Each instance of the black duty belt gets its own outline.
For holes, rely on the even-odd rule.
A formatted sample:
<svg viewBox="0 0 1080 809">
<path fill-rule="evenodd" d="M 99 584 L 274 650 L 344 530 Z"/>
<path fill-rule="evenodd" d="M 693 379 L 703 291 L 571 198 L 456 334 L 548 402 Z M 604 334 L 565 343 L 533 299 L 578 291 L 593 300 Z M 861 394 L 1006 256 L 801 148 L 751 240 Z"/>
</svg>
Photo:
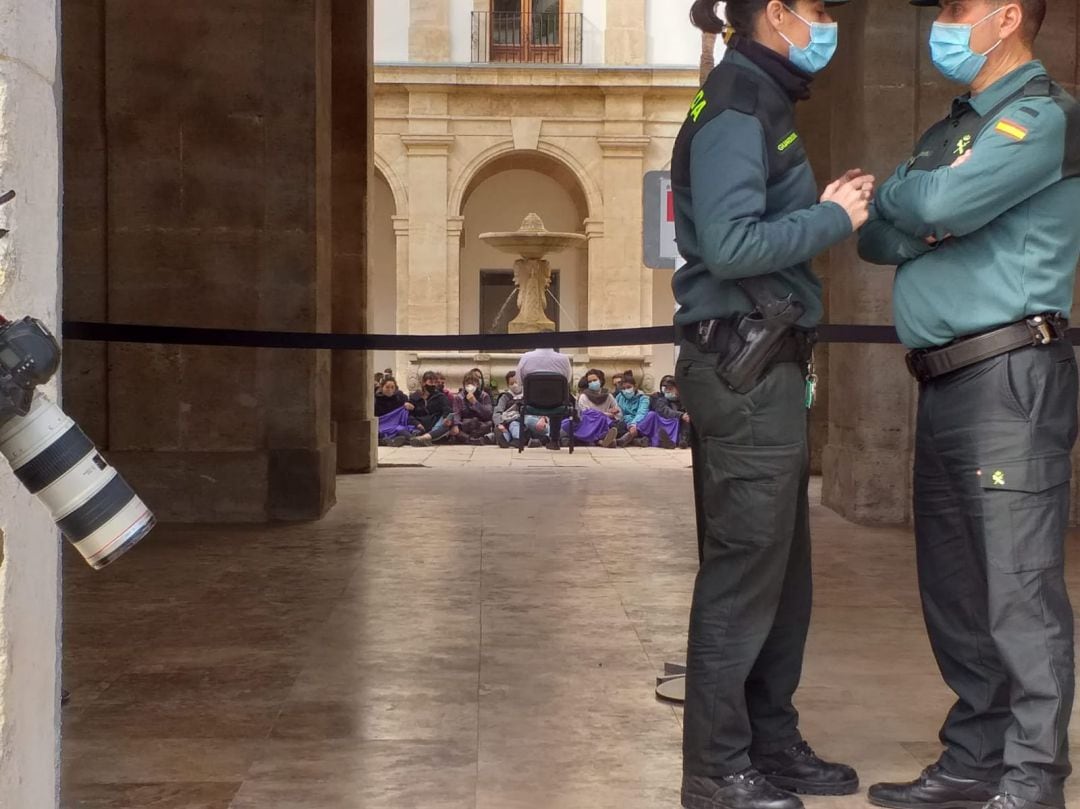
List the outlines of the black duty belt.
<svg viewBox="0 0 1080 809">
<path fill-rule="evenodd" d="M 741 339 L 736 330 L 737 321 L 716 320 L 677 326 L 677 334 L 681 339 L 694 344 L 703 353 L 718 354 L 722 360 Z M 787 363 L 808 363 L 813 355 L 813 349 L 817 342 L 817 334 L 816 330 L 800 329 L 793 329 L 784 339 L 772 364 Z"/>
<path fill-rule="evenodd" d="M 961 338 L 942 348 L 911 351 L 907 356 L 908 369 L 917 380 L 924 383 L 956 371 L 1022 348 L 1048 345 L 1066 338 L 1068 330 L 1068 322 L 1062 315 L 1054 313 L 1030 317 L 1004 327 L 970 337 Z"/>
</svg>

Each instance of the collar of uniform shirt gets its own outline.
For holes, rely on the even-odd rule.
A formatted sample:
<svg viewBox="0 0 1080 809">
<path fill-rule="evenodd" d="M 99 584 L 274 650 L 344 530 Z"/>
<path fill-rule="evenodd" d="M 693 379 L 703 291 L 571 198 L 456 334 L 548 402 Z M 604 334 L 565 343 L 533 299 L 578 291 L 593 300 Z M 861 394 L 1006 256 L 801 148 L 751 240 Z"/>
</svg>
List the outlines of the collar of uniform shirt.
<svg viewBox="0 0 1080 809">
<path fill-rule="evenodd" d="M 1041 61 L 1033 60 L 1021 66 L 1009 74 L 1003 77 L 980 94 L 973 96 L 968 93 L 956 99 L 956 104 L 969 104 L 980 115 L 985 115 L 1009 96 L 1019 90 L 1029 81 L 1037 76 L 1047 74 L 1047 70 Z"/>
</svg>

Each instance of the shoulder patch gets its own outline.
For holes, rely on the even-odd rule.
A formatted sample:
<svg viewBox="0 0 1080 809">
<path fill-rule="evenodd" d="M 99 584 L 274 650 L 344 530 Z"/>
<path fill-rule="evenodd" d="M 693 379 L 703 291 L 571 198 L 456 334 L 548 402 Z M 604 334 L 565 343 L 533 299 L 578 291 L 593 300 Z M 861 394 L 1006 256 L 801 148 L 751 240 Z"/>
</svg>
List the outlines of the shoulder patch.
<svg viewBox="0 0 1080 809">
<path fill-rule="evenodd" d="M 799 139 L 799 135 L 797 131 L 791 131 L 777 146 L 777 150 L 780 152 L 784 152 L 789 148 Z"/>
<path fill-rule="evenodd" d="M 1006 118 L 1001 118 L 994 127 L 994 131 L 1004 135 L 1016 141 L 1021 141 L 1025 140 L 1029 132 L 1027 128 L 1016 122 Z"/>
</svg>

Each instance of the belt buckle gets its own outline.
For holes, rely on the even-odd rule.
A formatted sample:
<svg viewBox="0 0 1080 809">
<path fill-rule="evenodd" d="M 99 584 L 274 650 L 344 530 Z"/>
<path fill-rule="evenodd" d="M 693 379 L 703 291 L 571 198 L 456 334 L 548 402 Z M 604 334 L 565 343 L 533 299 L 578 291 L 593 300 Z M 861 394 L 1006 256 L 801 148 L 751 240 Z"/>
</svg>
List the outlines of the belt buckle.
<svg viewBox="0 0 1080 809">
<path fill-rule="evenodd" d="M 1040 346 L 1048 345 L 1058 338 L 1056 323 L 1046 316 L 1039 315 L 1026 319 L 1026 323 L 1032 336 L 1033 345 Z"/>
</svg>

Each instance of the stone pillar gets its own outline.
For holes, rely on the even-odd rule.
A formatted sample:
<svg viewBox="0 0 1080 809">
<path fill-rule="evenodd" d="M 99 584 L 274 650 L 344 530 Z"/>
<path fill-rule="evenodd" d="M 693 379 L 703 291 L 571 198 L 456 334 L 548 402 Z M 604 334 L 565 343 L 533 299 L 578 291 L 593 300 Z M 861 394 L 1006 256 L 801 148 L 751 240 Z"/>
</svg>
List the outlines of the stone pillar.
<svg viewBox="0 0 1080 809">
<path fill-rule="evenodd" d="M 626 328 L 652 324 L 652 277 L 644 267 L 642 252 L 643 213 L 641 200 L 645 153 L 650 141 L 650 137 L 634 132 L 606 132 L 598 141 L 603 154 L 601 169 L 604 193 L 602 227 L 591 221 L 586 226 L 590 236 L 589 309 L 588 323 L 591 329 Z M 642 99 L 640 95 L 609 94 L 606 99 L 605 119 L 642 121 Z M 644 349 L 640 345 L 601 350 L 595 353 L 606 358 L 633 358 L 640 367 Z"/>
<path fill-rule="evenodd" d="M 605 43 L 605 63 L 611 65 L 644 65 L 646 61 L 647 44 L 646 39 L 646 0 L 607 0 Z"/>
<path fill-rule="evenodd" d="M 409 261 L 409 218 L 405 216 L 393 216 L 392 220 L 396 239 L 396 257 L 395 264 L 397 293 L 396 298 L 396 334 L 410 334 L 409 306 L 410 284 Z M 395 372 L 400 375 L 406 375 L 409 367 L 409 352 L 395 352 Z M 416 385 L 411 378 L 399 379 L 399 383 L 411 390 L 416 390 Z"/>
<path fill-rule="evenodd" d="M 370 213 L 369 192 L 374 186 L 373 75 L 371 37 L 374 4 L 350 0 L 333 0 L 332 69 L 332 154 L 333 328 L 336 333 L 365 333 L 368 329 L 368 298 Z M 371 472 L 377 467 L 377 421 L 373 416 L 371 352 L 341 351 L 333 355 L 333 416 L 336 427 L 337 468 L 339 472 Z"/>
<path fill-rule="evenodd" d="M 452 215 L 447 218 L 447 258 L 446 269 L 447 335 L 460 332 L 460 313 L 461 309 L 460 296 L 460 270 L 461 240 L 464 227 L 464 217 L 459 215 Z"/>
<path fill-rule="evenodd" d="M 826 504 L 848 519 L 865 523 L 899 523 L 910 517 L 913 416 L 917 389 L 905 369 L 903 349 L 893 346 L 834 345 L 829 352 L 830 395 L 828 444 L 823 457 Z M 901 160 L 910 155 L 916 133 L 920 131 L 918 66 L 925 44 L 915 24 L 915 11 L 906 4 L 866 3 L 849 6 L 844 20 L 845 40 L 854 44 L 841 52 L 831 72 L 833 174 L 857 166 L 873 172 L 879 178 L 887 177 Z M 829 314 L 834 323 L 871 324 L 892 323 L 892 270 L 861 263 L 853 238 L 831 251 Z M 938 118 L 948 106 L 937 106 Z"/>
<path fill-rule="evenodd" d="M 52 809 L 58 804 L 59 698 L 58 678 L 60 537 L 43 507 L 18 484 L 5 462 L 0 462 L 0 755 L 0 807 Z M 33 314 L 59 335 L 60 224 L 59 203 L 60 172 L 57 109 L 57 7 L 53 0 L 5 0 L 0 6 L 0 125 L 3 134 L 0 167 L 5 189 L 13 188 L 20 196 L 0 210 L 0 226 L 12 231 L 0 244 L 0 313 L 11 319 Z M 59 394 L 56 380 L 44 390 L 55 398 Z"/>
<path fill-rule="evenodd" d="M 450 328 L 447 300 L 447 270 L 451 263 L 448 254 L 449 236 L 447 232 L 448 156 L 454 137 L 444 134 L 410 134 L 402 138 L 408 152 L 408 186 L 412 191 L 409 196 L 408 277 L 407 320 L 411 334 L 446 334 Z M 445 108 L 446 96 L 441 94 L 441 106 Z"/>
<path fill-rule="evenodd" d="M 425 62 L 448 63 L 451 55 L 450 28 L 450 0 L 409 0 L 410 13 L 409 48 L 410 62 Z"/>
<path fill-rule="evenodd" d="M 331 329 L 332 242 L 331 237 L 330 0 L 304 0 L 274 9 L 274 25 L 264 26 L 262 5 L 227 6 L 207 0 L 178 5 L 72 0 L 64 44 L 64 68 L 74 83 L 65 146 L 71 184 L 65 190 L 65 206 L 74 214 L 66 224 L 67 282 L 71 314 L 133 323 L 310 331 Z M 319 518 L 333 501 L 335 463 L 330 434 L 330 356 L 325 352 L 110 345 L 106 376 L 102 349 L 84 365 L 77 350 L 69 377 L 86 380 L 72 389 L 74 411 L 99 415 L 88 424 L 118 466 L 164 521 L 251 521 Z M 155 33 L 168 29 L 170 48 Z"/>
</svg>

